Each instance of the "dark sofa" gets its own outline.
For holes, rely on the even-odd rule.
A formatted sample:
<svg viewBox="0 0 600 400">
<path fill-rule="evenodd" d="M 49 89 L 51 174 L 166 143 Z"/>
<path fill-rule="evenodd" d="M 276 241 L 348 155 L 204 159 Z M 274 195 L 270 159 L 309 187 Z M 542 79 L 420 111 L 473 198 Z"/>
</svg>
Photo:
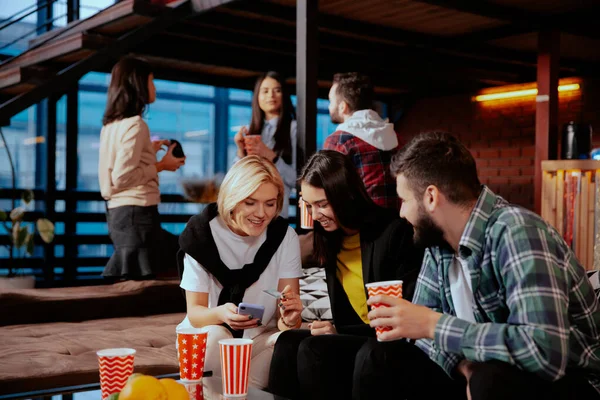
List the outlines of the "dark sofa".
<svg viewBox="0 0 600 400">
<path fill-rule="evenodd" d="M 96 352 L 99 348 L 130 347 L 138 350 L 135 359 L 135 371 L 154 375 L 179 372 L 175 350 L 175 326 L 185 317 L 185 302 L 176 280 L 128 281 L 110 285 L 51 289 L 0 290 L 0 394 L 4 394 L 99 382 Z"/>
</svg>

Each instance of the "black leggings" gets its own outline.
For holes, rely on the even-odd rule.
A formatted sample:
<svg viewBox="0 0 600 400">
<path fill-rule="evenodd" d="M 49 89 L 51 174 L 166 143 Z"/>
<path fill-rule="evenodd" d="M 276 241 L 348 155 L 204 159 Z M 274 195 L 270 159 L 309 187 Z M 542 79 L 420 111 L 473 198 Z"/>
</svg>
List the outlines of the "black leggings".
<svg viewBox="0 0 600 400">
<path fill-rule="evenodd" d="M 292 399 L 363 399 L 388 398 L 389 394 L 397 391 L 397 373 L 404 369 L 409 369 L 413 363 L 410 359 L 413 352 L 430 370 L 427 374 L 417 377 L 417 386 L 434 381 L 439 381 L 434 392 L 446 399 L 453 389 L 456 393 L 463 393 L 462 388 L 446 376 L 443 370 L 434 363 L 429 363 L 429 358 L 420 350 L 414 346 L 403 341 L 380 343 L 375 338 L 340 334 L 316 336 L 311 336 L 309 330 L 290 330 L 282 333 L 276 342 L 269 377 L 269 392 Z"/>
<path fill-rule="evenodd" d="M 282 333 L 276 342 L 269 377 L 269 392 L 292 399 L 365 399 L 388 398 L 391 392 L 398 399 L 453 399 L 466 400 L 466 381 L 460 378 L 456 380 L 452 379 L 422 351 L 414 345 L 404 341 L 378 342 L 373 338 L 339 334 L 333 335 L 311 336 L 309 330 L 290 330 Z M 550 382 L 505 363 L 492 361 L 477 364 L 470 381 L 471 400 L 519 399 L 530 400 L 534 398 L 555 399 L 600 399 L 600 395 L 591 387 L 582 374 L 572 373 L 555 382 Z"/>
</svg>

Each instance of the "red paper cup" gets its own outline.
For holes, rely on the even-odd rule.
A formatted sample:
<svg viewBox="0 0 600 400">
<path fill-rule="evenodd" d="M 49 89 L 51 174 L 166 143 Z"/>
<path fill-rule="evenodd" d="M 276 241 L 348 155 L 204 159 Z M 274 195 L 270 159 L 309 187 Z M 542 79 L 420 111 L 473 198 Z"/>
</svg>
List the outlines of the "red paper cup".
<svg viewBox="0 0 600 400">
<path fill-rule="evenodd" d="M 245 150 L 247 151 L 248 144 L 253 142 L 256 143 L 262 140 L 261 135 L 248 135 L 244 136 L 244 146 Z"/>
<path fill-rule="evenodd" d="M 311 214 L 308 210 L 306 202 L 300 197 L 299 201 L 300 213 L 300 227 L 303 229 L 313 229 L 314 224 L 313 219 Z"/>
<path fill-rule="evenodd" d="M 252 352 L 253 340 L 249 339 L 224 339 L 219 341 L 221 364 L 223 395 L 229 397 L 243 397 L 247 395 L 249 378 L 249 371 Z"/>
<path fill-rule="evenodd" d="M 402 287 L 403 281 L 399 280 L 393 281 L 386 281 L 369 283 L 365 285 L 367 289 L 369 297 L 372 297 L 376 295 L 385 295 L 397 298 L 402 298 Z M 381 333 L 392 329 L 389 327 L 376 327 L 376 332 L 378 340 Z M 385 305 L 378 303 L 371 306 L 372 309 L 375 309 L 379 307 L 388 307 Z"/>
<path fill-rule="evenodd" d="M 199 382 L 203 375 L 205 361 L 208 332 L 206 328 L 176 328 L 177 338 L 177 348 L 180 371 L 180 380 L 183 382 Z"/>
<path fill-rule="evenodd" d="M 131 374 L 133 373 L 135 349 L 127 348 L 114 348 L 101 350 L 97 352 L 99 362 L 99 366 L 101 390 L 102 399 L 106 399 L 112 394 L 122 390 Z"/>
<path fill-rule="evenodd" d="M 199 383 L 184 383 L 185 388 L 188 392 L 190 400 L 204 400 L 203 389 L 203 384 Z"/>
</svg>

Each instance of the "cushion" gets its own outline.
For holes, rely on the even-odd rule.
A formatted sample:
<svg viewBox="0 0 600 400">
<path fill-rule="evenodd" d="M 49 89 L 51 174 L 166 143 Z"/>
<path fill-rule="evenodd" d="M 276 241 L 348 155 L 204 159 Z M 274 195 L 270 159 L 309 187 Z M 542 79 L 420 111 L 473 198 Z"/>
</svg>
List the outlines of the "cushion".
<svg viewBox="0 0 600 400">
<path fill-rule="evenodd" d="M 96 351 L 104 348 L 127 347 L 133 348 L 137 351 L 134 361 L 134 371 L 154 375 L 178 372 L 178 363 L 175 347 L 176 336 L 175 329 L 185 316 L 185 312 L 143 317 L 101 319 L 76 323 L 69 322 L 7 326 L 0 328 L 0 394 L 4 394 L 100 382 Z"/>
<path fill-rule="evenodd" d="M 144 281 L 125 281 L 109 285 L 43 289 L 0 289 L 0 326 L 18 324 L 53 322 L 75 322 L 94 319 L 138 316 L 162 314 L 177 312 L 185 312 L 185 300 L 181 293 L 178 280 L 146 280 Z"/>
<path fill-rule="evenodd" d="M 325 272 L 323 268 L 307 268 L 303 270 L 305 275 L 300 281 L 300 295 L 304 308 L 302 314 L 303 321 L 308 322 L 316 320 L 332 320 L 332 315 L 331 308 L 325 276 Z"/>
</svg>

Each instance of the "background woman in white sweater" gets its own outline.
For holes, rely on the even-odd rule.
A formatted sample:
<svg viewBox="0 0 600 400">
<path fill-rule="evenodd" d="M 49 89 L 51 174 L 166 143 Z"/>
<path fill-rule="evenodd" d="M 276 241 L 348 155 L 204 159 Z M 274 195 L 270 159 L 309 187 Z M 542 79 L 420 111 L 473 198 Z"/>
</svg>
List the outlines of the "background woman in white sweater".
<svg viewBox="0 0 600 400">
<path fill-rule="evenodd" d="M 169 140 L 151 141 L 148 126 L 142 118 L 148 104 L 155 102 L 156 94 L 151 66 L 143 60 L 132 57 L 124 57 L 112 69 L 107 102 L 100 139 L 99 178 L 101 193 L 107 204 L 107 219 L 110 237 L 114 245 L 114 252 L 104 270 L 103 276 L 118 279 L 151 279 L 160 271 L 176 267 L 177 237 L 163 230 L 160 225 L 158 206 L 160 199 L 158 172 L 165 170 L 175 171 L 185 163 L 185 157 L 177 158 L 172 154 L 175 144 L 171 144 L 163 158 L 158 162 L 156 154 L 162 147 L 170 144 Z"/>
<path fill-rule="evenodd" d="M 247 155 L 257 155 L 265 158 L 274 163 L 284 182 L 284 201 L 281 216 L 287 218 L 288 214 L 290 191 L 295 188 L 297 179 L 296 162 L 297 157 L 296 152 L 297 135 L 296 130 L 295 111 L 285 85 L 284 80 L 280 74 L 272 70 L 258 77 L 255 85 L 252 102 L 252 116 L 249 127 L 243 126 L 233 138 L 238 149 L 235 162 Z"/>
</svg>

